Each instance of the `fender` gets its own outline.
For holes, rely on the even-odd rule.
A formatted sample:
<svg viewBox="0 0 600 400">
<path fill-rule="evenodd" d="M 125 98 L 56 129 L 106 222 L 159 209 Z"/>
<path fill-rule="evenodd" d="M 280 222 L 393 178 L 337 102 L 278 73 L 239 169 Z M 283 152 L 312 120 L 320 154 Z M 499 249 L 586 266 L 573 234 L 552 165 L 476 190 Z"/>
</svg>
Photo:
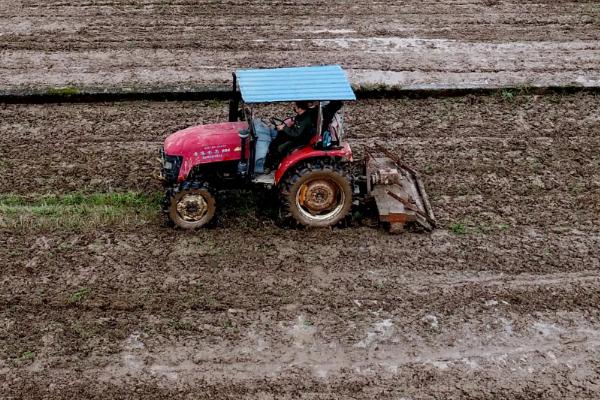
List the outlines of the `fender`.
<svg viewBox="0 0 600 400">
<path fill-rule="evenodd" d="M 325 157 L 340 158 L 349 161 L 353 161 L 351 148 L 347 142 L 344 142 L 341 148 L 339 148 L 328 150 L 315 150 L 311 144 L 307 146 L 294 151 L 283 159 L 278 168 L 275 174 L 275 184 L 277 185 L 281 179 L 289 169 L 303 160 L 311 158 L 318 158 Z"/>
</svg>

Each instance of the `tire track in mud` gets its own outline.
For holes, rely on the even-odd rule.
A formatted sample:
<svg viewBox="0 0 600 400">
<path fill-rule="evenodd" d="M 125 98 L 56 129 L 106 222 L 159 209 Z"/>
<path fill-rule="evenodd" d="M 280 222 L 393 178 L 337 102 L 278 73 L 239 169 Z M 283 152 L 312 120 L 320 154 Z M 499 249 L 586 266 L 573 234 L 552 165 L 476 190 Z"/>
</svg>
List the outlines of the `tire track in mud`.
<svg viewBox="0 0 600 400">
<path fill-rule="evenodd" d="M 522 312 L 556 310 L 576 311 L 583 309 L 593 310 L 600 297 L 598 286 L 599 275 L 574 277 L 568 274 L 548 280 L 544 274 L 530 275 L 531 281 L 525 281 L 520 277 L 512 277 L 494 281 L 488 279 L 482 283 L 470 280 L 447 283 L 405 282 L 403 279 L 382 273 L 377 277 L 364 277 L 359 271 L 352 278 L 338 272 L 330 275 L 343 288 L 334 297 L 325 294 L 326 285 L 315 282 L 314 292 L 326 297 L 321 299 L 313 298 L 312 294 L 296 293 L 299 302 L 309 309 L 324 304 L 340 310 L 359 307 L 363 304 L 380 307 L 386 311 L 395 312 L 403 308 L 417 309 L 423 300 L 429 307 L 456 316 L 448 307 L 460 307 L 460 313 L 468 313 L 476 309 L 484 310 L 489 302 L 504 305 L 509 309 Z M 81 308 L 89 310 L 121 310 L 125 303 L 130 311 L 158 312 L 165 311 L 163 303 L 177 303 L 176 309 L 198 308 L 193 299 L 182 295 L 174 295 L 169 291 L 178 285 L 193 291 L 189 286 L 189 277 L 179 281 L 175 280 L 166 288 L 154 287 L 152 300 L 127 301 L 128 296 L 138 297 L 142 289 L 137 283 L 124 292 L 109 297 L 111 289 L 104 275 L 97 282 L 83 281 L 81 285 L 92 284 L 96 299 L 88 302 Z M 27 291 L 21 286 L 31 283 L 31 277 L 24 279 L 20 277 L 14 279 L 10 293 L 0 297 L 3 306 L 17 306 L 23 309 L 29 309 L 42 305 L 47 309 L 59 311 L 70 306 L 65 301 L 76 286 L 73 282 L 67 282 L 64 287 L 42 285 L 38 288 L 36 301 L 32 303 L 24 297 Z M 290 294 L 282 297 L 280 293 L 274 292 L 268 283 L 258 284 L 255 277 L 251 277 L 257 288 L 261 288 L 268 298 L 257 302 L 247 300 L 251 295 L 248 285 L 237 283 L 233 285 L 238 293 L 238 299 L 232 289 L 224 289 L 219 293 L 211 289 L 212 296 L 219 296 L 220 302 L 212 307 L 216 312 L 231 308 L 259 312 L 270 301 L 274 307 L 284 307 L 290 299 Z M 204 272 L 203 280 L 218 286 L 216 274 Z M 235 282 L 239 277 L 225 272 L 225 275 Z M 347 297 L 346 291 L 351 291 L 355 298 Z M 289 284 L 283 284 L 287 291 L 291 289 Z"/>
<path fill-rule="evenodd" d="M 419 310 L 423 303 L 431 306 L 432 298 L 442 312 L 452 312 L 449 305 L 467 310 L 484 308 L 487 300 L 506 301 L 520 311 L 589 308 L 598 300 L 598 277 L 593 271 L 598 265 L 598 234 L 555 235 L 556 239 L 522 236 L 514 233 L 462 238 L 439 234 L 433 243 L 425 237 L 390 239 L 373 229 L 346 229 L 330 235 L 332 254 L 316 245 L 325 238 L 317 233 L 303 239 L 310 254 L 304 255 L 278 239 L 269 246 L 269 237 L 279 237 L 286 231 L 269 229 L 260 237 L 246 242 L 248 248 L 242 261 L 235 252 L 243 233 L 230 226 L 226 231 L 206 231 L 199 241 L 188 240 L 184 234 L 175 240 L 147 231 L 146 240 L 127 232 L 95 238 L 38 236 L 49 248 L 28 250 L 27 233 L 7 238 L 13 254 L 26 255 L 4 271 L 2 281 L 11 287 L 1 298 L 5 306 L 16 305 L 28 308 L 40 302 L 50 309 L 63 309 L 71 292 L 86 286 L 98 296 L 86 303 L 85 309 L 119 309 L 125 305 L 133 311 L 165 311 L 164 304 L 172 304 L 171 309 L 206 308 L 217 311 L 235 308 L 258 311 L 268 304 L 279 308 L 296 300 L 308 307 L 323 305 L 343 309 L 355 307 L 355 300 L 392 310 L 397 308 Z M 360 247 L 346 251 L 348 262 L 335 267 L 330 266 L 343 242 L 350 243 L 370 242 L 368 250 Z M 35 304 L 28 301 L 32 280 L 37 281 Z M 114 285 L 128 286 L 122 293 L 112 293 Z M 167 283 L 155 270 L 169 271 Z M 157 243 L 171 243 L 162 252 L 156 249 Z M 201 291 L 194 283 L 200 281 L 209 286 Z M 155 260 L 148 260 L 145 254 L 151 248 Z M 240 270 L 225 266 L 237 263 L 245 267 Z M 286 232 L 286 235 L 299 238 L 300 232 Z M 213 298 L 213 304 L 204 304 L 204 298 Z M 338 286 L 338 292 L 330 293 L 330 286 Z M 253 293 L 258 290 L 263 295 L 253 299 Z M 312 288 L 308 293 L 301 289 L 308 284 Z M 203 259 L 199 266 L 196 255 Z M 150 284 L 152 295 L 147 292 Z M 240 281 L 240 273 L 246 276 Z"/>
<path fill-rule="evenodd" d="M 295 376 L 302 376 L 306 386 L 326 382 L 330 385 L 340 380 L 368 378 L 375 387 L 388 392 L 402 382 L 404 387 L 411 386 L 411 376 L 424 374 L 434 382 L 455 381 L 455 390 L 466 391 L 461 376 L 476 374 L 483 377 L 478 390 L 492 390 L 503 385 L 503 377 L 510 376 L 513 387 L 522 390 L 532 381 L 537 381 L 535 387 L 551 391 L 560 390 L 559 377 L 571 377 L 570 383 L 564 384 L 566 393 L 572 393 L 576 381 L 585 390 L 595 390 L 576 370 L 591 382 L 595 379 L 588 367 L 593 364 L 598 351 L 598 327 L 589 322 L 574 322 L 573 316 L 558 324 L 552 315 L 538 315 L 534 318 L 518 314 L 480 315 L 466 326 L 462 319 L 458 326 L 448 323 L 449 317 L 444 315 L 422 320 L 413 328 L 392 317 L 358 315 L 338 309 L 337 314 L 352 315 L 351 321 L 359 321 L 359 328 L 344 328 L 339 333 L 321 330 L 331 323 L 328 312 L 308 321 L 294 314 L 277 313 L 277 319 L 271 319 L 263 312 L 259 320 L 253 312 L 248 317 L 261 323 L 240 324 L 234 315 L 232 326 L 243 333 L 216 340 L 205 336 L 219 329 L 219 321 L 204 321 L 201 329 L 176 334 L 177 340 L 167 333 L 156 334 L 157 320 L 166 325 L 166 318 L 153 314 L 151 324 L 146 318 L 136 327 L 136 320 L 127 315 L 112 317 L 112 327 L 128 324 L 124 332 L 133 332 L 117 341 L 119 346 L 106 355 L 97 352 L 84 358 L 86 367 L 74 378 L 70 367 L 64 366 L 63 357 L 51 349 L 43 349 L 55 355 L 40 360 L 21 373 L 32 382 L 52 381 L 56 383 L 71 377 L 75 385 L 94 382 L 101 386 L 132 387 L 132 386 L 193 389 L 220 388 L 226 383 L 231 387 L 256 383 L 264 390 L 274 390 L 267 382 L 275 382 L 286 387 Z M 438 385 L 427 388 L 416 385 L 417 393 L 433 393 Z M 53 345 L 69 353 L 69 345 L 55 339 Z M 91 344 L 77 344 L 78 352 L 85 351 Z M 347 341 L 348 330 L 356 333 Z M 189 320 L 202 319 L 202 315 L 195 315 Z M 335 398 L 344 392 L 337 391 L 331 394 Z M 91 383 L 87 390 L 97 391 Z M 362 383 L 355 390 L 369 386 Z"/>
<path fill-rule="evenodd" d="M 168 387 L 176 382 L 190 384 L 202 376 L 209 383 L 214 384 L 230 380 L 233 369 L 236 383 L 263 378 L 284 378 L 299 370 L 303 370 L 321 379 L 339 376 L 344 368 L 352 367 L 358 377 L 376 374 L 382 380 L 393 379 L 407 370 L 418 370 L 428 366 L 441 371 L 452 369 L 466 369 L 472 372 L 479 372 L 494 365 L 509 364 L 524 372 L 533 368 L 528 365 L 531 359 L 540 359 L 555 364 L 562 363 L 560 351 L 571 355 L 582 347 L 597 348 L 600 343 L 598 337 L 589 337 L 590 333 L 586 331 L 587 336 L 577 338 L 580 343 L 574 346 L 568 340 L 557 338 L 561 328 L 548 324 L 540 328 L 555 330 L 540 337 L 522 338 L 513 338 L 514 345 L 473 347 L 460 349 L 443 349 L 437 348 L 417 354 L 407 351 L 406 344 L 398 345 L 379 343 L 380 348 L 368 353 L 357 347 L 346 353 L 325 343 L 306 343 L 306 339 L 315 333 L 304 332 L 303 344 L 296 341 L 296 346 L 284 348 L 275 353 L 272 344 L 262 343 L 264 347 L 255 363 L 250 365 L 238 360 L 247 354 L 248 346 L 257 345 L 250 342 L 258 337 L 256 333 L 251 334 L 247 343 L 230 349 L 230 355 L 225 359 L 217 357 L 214 350 L 205 350 L 195 354 L 192 360 L 188 355 L 189 350 L 180 342 L 161 355 L 153 355 L 154 365 L 145 366 L 145 358 L 150 356 L 144 345 L 143 334 L 132 335 L 125 341 L 121 363 L 86 371 L 85 376 L 89 379 L 96 377 L 101 382 L 113 382 L 118 379 L 128 380 L 143 376 L 145 369 L 149 369 L 157 378 L 163 378 Z M 52 370 L 52 375 L 67 375 L 69 370 L 57 368 Z M 574 356 L 568 361 L 576 365 L 586 360 Z M 390 338 L 380 337 L 375 341 L 380 342 Z M 379 335 L 383 336 L 390 333 L 379 330 Z M 299 332 L 291 332 L 298 339 Z M 291 330 L 297 329 L 297 325 L 292 325 Z M 228 368 L 222 368 L 225 362 Z M 260 337 L 257 344 L 261 346 Z M 179 358 L 177 363 L 172 361 Z"/>
</svg>

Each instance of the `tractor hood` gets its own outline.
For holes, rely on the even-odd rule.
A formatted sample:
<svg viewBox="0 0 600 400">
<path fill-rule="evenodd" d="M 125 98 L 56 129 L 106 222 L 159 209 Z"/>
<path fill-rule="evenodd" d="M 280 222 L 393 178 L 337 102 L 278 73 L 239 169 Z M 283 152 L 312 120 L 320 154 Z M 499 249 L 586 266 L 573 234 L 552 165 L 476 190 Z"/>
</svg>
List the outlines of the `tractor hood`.
<svg viewBox="0 0 600 400">
<path fill-rule="evenodd" d="M 177 156 L 182 156 L 184 161 L 194 159 L 194 164 L 201 163 L 234 160 L 240 159 L 240 147 L 241 141 L 239 135 L 239 131 L 248 128 L 247 122 L 228 122 L 224 123 L 201 125 L 187 128 L 174 133 L 167 137 L 164 143 L 164 151 L 166 155 Z"/>
</svg>

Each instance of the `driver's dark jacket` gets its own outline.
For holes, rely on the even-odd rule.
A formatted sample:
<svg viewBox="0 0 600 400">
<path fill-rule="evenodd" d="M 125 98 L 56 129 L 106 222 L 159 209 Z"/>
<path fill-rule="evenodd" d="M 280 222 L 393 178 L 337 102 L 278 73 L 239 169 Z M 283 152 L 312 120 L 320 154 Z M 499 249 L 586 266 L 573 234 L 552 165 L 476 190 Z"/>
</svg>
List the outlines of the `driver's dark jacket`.
<svg viewBox="0 0 600 400">
<path fill-rule="evenodd" d="M 306 111 L 301 115 L 296 115 L 294 119 L 294 124 L 290 127 L 286 127 L 281 131 L 279 131 L 275 139 L 270 143 L 268 156 L 269 161 L 272 165 L 276 166 L 285 155 L 294 148 L 308 144 L 316 131 L 317 109 L 313 108 Z"/>
<path fill-rule="evenodd" d="M 280 132 L 278 136 L 282 134 L 289 140 L 299 144 L 305 144 L 309 142 L 315 132 L 316 122 L 316 113 L 314 108 L 306 110 L 303 114 L 295 116 L 293 125 L 289 127 L 287 126 Z"/>
</svg>

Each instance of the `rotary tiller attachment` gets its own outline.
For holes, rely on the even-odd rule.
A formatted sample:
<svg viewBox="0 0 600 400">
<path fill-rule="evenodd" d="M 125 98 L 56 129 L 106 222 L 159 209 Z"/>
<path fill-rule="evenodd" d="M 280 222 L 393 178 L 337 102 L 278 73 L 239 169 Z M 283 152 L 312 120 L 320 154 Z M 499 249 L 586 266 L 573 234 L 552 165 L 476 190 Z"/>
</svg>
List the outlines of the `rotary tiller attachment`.
<svg viewBox="0 0 600 400">
<path fill-rule="evenodd" d="M 415 170 L 404 164 L 399 158 L 377 143 L 374 148 L 366 148 L 365 168 L 367 184 L 367 195 L 375 200 L 380 221 L 387 225 L 391 233 L 399 233 L 404 231 L 406 224 L 416 224 L 429 231 L 433 230 L 436 226 L 436 220 L 420 177 Z"/>
</svg>

